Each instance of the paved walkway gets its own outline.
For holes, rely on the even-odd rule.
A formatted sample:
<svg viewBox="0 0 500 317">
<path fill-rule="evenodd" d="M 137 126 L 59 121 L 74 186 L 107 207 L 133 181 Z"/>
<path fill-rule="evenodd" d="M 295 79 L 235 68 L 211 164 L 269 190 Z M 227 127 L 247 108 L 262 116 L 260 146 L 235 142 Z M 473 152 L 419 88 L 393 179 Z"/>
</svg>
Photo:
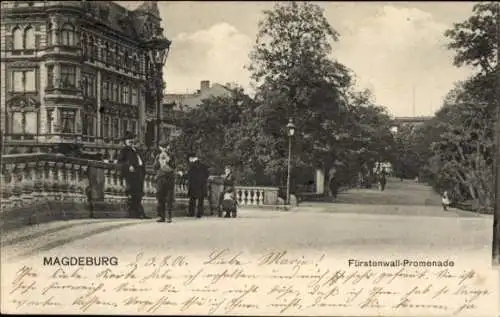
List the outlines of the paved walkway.
<svg viewBox="0 0 500 317">
<path fill-rule="evenodd" d="M 158 252 L 171 249 L 188 250 L 207 250 L 213 248 L 241 248 L 251 250 L 261 250 L 265 248 L 280 248 L 318 250 L 327 250 L 336 254 L 349 253 L 373 254 L 379 252 L 405 252 L 442 255 L 466 252 L 472 258 L 490 256 L 492 220 L 491 216 L 453 210 L 445 213 L 439 205 L 439 197 L 423 185 L 406 181 L 402 184 L 391 179 L 385 192 L 374 189 L 353 190 L 340 194 L 338 203 L 305 203 L 289 212 L 261 209 L 241 208 L 238 218 L 230 219 L 207 217 L 200 219 L 183 217 L 175 218 L 173 224 L 157 223 L 153 220 L 107 219 L 61 221 L 33 226 L 2 234 L 2 259 L 12 261 L 48 253 L 71 254 L 122 252 Z"/>
</svg>

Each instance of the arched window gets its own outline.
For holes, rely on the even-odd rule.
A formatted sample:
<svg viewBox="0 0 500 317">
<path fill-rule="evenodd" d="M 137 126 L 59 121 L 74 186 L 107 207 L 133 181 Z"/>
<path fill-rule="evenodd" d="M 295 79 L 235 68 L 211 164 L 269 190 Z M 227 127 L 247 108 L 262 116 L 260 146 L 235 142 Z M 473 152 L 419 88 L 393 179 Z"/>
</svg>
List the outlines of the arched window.
<svg viewBox="0 0 500 317">
<path fill-rule="evenodd" d="M 22 50 L 23 48 L 23 33 L 20 27 L 18 26 L 16 26 L 13 31 L 13 49 L 16 50 Z"/>
<path fill-rule="evenodd" d="M 74 46 L 75 44 L 75 38 L 74 27 L 70 24 L 64 24 L 61 30 L 61 44 L 65 46 Z"/>
<path fill-rule="evenodd" d="M 34 30 L 32 26 L 29 26 L 25 29 L 24 34 L 23 43 L 24 49 L 34 49 L 35 47 L 35 41 Z"/>
</svg>

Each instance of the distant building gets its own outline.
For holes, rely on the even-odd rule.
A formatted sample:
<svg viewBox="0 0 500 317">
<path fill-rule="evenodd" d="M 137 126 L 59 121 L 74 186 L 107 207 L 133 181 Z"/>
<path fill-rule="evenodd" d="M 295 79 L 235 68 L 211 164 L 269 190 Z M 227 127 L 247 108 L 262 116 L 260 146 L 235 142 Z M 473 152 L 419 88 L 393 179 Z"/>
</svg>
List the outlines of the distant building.
<svg viewBox="0 0 500 317">
<path fill-rule="evenodd" d="M 426 122 L 432 119 L 434 117 L 428 116 L 420 116 L 418 117 L 398 117 L 394 118 L 393 122 L 394 122 L 393 126 L 390 130 L 394 133 L 397 133 L 399 128 L 404 126 L 406 127 L 410 127 L 414 128 L 425 123 Z"/>
<path fill-rule="evenodd" d="M 177 127 L 173 124 L 172 119 L 176 117 L 179 113 L 191 111 L 203 103 L 203 100 L 215 97 L 230 97 L 234 92 L 234 88 L 231 84 L 224 85 L 217 83 L 211 85 L 209 80 L 204 80 L 200 82 L 200 89 L 192 93 L 172 93 L 164 95 L 163 104 L 163 109 L 162 118 L 164 118 L 162 128 L 162 139 L 166 140 L 172 137 L 178 136 L 180 132 Z"/>
</svg>

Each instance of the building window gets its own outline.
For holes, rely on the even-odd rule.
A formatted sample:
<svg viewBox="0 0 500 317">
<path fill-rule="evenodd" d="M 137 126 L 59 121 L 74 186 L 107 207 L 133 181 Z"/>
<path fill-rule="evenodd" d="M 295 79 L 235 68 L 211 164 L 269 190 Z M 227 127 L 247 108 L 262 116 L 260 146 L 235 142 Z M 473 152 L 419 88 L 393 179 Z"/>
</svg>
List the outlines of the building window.
<svg viewBox="0 0 500 317">
<path fill-rule="evenodd" d="M 131 93 L 131 104 L 134 105 L 138 105 L 138 99 L 137 92 L 137 88 L 133 87 L 132 86 Z"/>
<path fill-rule="evenodd" d="M 113 85 L 112 96 L 112 101 L 118 102 L 119 96 L 119 90 L 118 83 L 115 82 Z"/>
<path fill-rule="evenodd" d="M 108 90 L 109 90 L 108 86 L 109 84 L 107 80 L 105 80 L 103 81 L 102 90 L 102 99 L 104 100 L 108 100 L 109 96 L 108 98 Z"/>
<path fill-rule="evenodd" d="M 129 96 L 129 86 L 125 85 L 123 85 L 122 88 L 122 103 L 128 104 L 130 103 Z"/>
<path fill-rule="evenodd" d="M 125 132 L 128 131 L 128 121 L 127 119 L 123 119 L 122 124 L 122 135 L 125 135 Z"/>
<path fill-rule="evenodd" d="M 75 117 L 76 119 L 76 114 L 75 110 L 67 109 L 65 109 L 61 111 L 61 128 L 62 126 L 61 132 L 64 133 L 75 133 L 76 122 Z"/>
<path fill-rule="evenodd" d="M 94 125 L 95 120 L 94 119 L 94 115 L 90 113 L 83 113 L 82 118 L 82 134 L 85 136 L 95 136 Z"/>
<path fill-rule="evenodd" d="M 102 124 L 102 134 L 103 138 L 109 138 L 110 119 L 108 116 L 107 117 L 106 115 L 103 119 Z"/>
<path fill-rule="evenodd" d="M 20 27 L 18 26 L 16 26 L 13 31 L 13 49 L 16 50 L 22 50 L 23 48 L 23 33 Z"/>
<path fill-rule="evenodd" d="M 36 91 L 36 82 L 35 77 L 36 73 L 35 70 L 24 70 L 20 71 L 12 71 L 11 76 L 11 87 L 10 91 L 15 92 L 32 92 Z"/>
<path fill-rule="evenodd" d="M 120 132 L 119 127 L 119 119 L 117 118 L 113 118 L 112 127 L 113 131 L 113 135 L 111 136 L 116 139 L 120 137 L 119 132 Z"/>
<path fill-rule="evenodd" d="M 123 56 L 124 63 L 124 67 L 126 71 L 128 71 L 130 66 L 129 63 L 129 56 L 128 51 L 125 50 L 124 53 L 124 58 Z"/>
<path fill-rule="evenodd" d="M 82 53 L 84 60 L 86 60 L 88 59 L 88 55 L 87 38 L 86 34 L 82 34 L 81 39 L 81 45 Z"/>
<path fill-rule="evenodd" d="M 121 58 L 119 48 L 116 44 L 115 49 L 115 65 L 116 67 L 120 67 L 121 65 Z"/>
<path fill-rule="evenodd" d="M 105 61 L 106 64 L 113 64 L 112 54 L 111 53 L 110 48 L 108 43 L 106 43 L 105 47 L 105 51 L 106 51 L 104 55 L 106 56 Z"/>
<path fill-rule="evenodd" d="M 54 87 L 54 65 L 48 65 L 46 66 L 47 76 L 47 88 L 51 88 Z"/>
<path fill-rule="evenodd" d="M 23 39 L 23 43 L 24 49 L 34 49 L 35 47 L 35 42 L 34 29 L 31 27 L 33 26 L 28 26 L 25 30 Z"/>
<path fill-rule="evenodd" d="M 61 78 L 62 88 L 75 88 L 76 86 L 76 67 L 71 65 L 61 65 Z"/>
<path fill-rule="evenodd" d="M 70 24 L 64 24 L 61 30 L 61 44 L 65 46 L 74 46 L 75 44 L 75 36 L 74 27 Z"/>
<path fill-rule="evenodd" d="M 94 62 L 95 57 L 96 58 L 95 54 L 94 39 L 91 35 L 89 38 L 89 39 L 87 51 L 88 51 L 89 57 L 90 62 Z"/>
<path fill-rule="evenodd" d="M 52 41 L 52 24 L 49 22 L 47 25 L 47 46 L 51 46 L 53 44 Z"/>
<path fill-rule="evenodd" d="M 136 128 L 137 130 L 136 126 L 137 124 L 136 120 L 131 120 L 130 125 L 131 125 L 130 129 L 133 134 L 136 134 Z"/>
<path fill-rule="evenodd" d="M 46 111 L 47 133 L 50 134 L 54 132 L 53 126 L 54 124 L 54 111 L 53 109 L 49 109 Z"/>
<path fill-rule="evenodd" d="M 38 131 L 38 113 L 34 111 L 16 111 L 11 113 L 11 117 L 10 132 L 13 134 L 36 135 Z"/>
<path fill-rule="evenodd" d="M 87 89 L 89 93 L 89 96 L 94 97 L 96 97 L 96 82 L 94 76 L 89 75 L 88 78 L 87 85 Z"/>
</svg>

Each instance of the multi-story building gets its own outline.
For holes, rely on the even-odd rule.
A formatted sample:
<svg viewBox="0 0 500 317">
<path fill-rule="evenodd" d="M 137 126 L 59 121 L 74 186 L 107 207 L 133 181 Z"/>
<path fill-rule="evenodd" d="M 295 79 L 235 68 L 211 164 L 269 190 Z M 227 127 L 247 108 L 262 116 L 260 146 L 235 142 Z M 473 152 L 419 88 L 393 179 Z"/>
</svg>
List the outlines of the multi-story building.
<svg viewBox="0 0 500 317">
<path fill-rule="evenodd" d="M 3 1 L 1 7 L 2 18 L 1 23 L 1 129 L 6 142 L 33 142 L 42 143 L 75 142 L 90 145 L 100 144 L 107 145 L 116 144 L 125 130 L 131 130 L 144 139 L 147 123 L 155 123 L 155 103 L 150 96 L 147 76 L 150 65 L 143 43 L 152 37 L 163 33 L 160 24 L 161 20 L 156 2 L 146 2 L 132 11 L 110 1 Z"/>
</svg>

